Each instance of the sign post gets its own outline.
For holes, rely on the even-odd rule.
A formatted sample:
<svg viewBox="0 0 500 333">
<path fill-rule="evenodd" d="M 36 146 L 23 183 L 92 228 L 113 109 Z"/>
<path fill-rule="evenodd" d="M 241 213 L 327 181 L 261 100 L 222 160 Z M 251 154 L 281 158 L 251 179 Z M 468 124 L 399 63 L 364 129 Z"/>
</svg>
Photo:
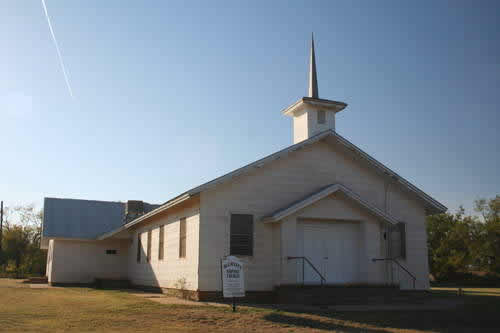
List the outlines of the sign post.
<svg viewBox="0 0 500 333">
<path fill-rule="evenodd" d="M 223 293 L 223 298 L 232 298 L 232 302 L 233 312 L 237 311 L 236 310 L 236 298 L 245 296 L 243 263 L 239 259 L 233 256 L 229 256 L 221 260 L 222 285 Z"/>
</svg>

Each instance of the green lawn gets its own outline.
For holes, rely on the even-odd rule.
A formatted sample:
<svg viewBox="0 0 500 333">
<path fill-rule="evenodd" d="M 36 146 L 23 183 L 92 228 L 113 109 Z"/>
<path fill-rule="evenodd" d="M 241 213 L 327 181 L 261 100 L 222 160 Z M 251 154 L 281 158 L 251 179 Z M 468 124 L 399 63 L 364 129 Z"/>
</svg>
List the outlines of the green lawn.
<svg viewBox="0 0 500 333">
<path fill-rule="evenodd" d="M 63 288 L 33 289 L 14 280 L 0 279 L 0 331 L 15 332 L 25 331 L 49 332 L 60 331 L 153 332 L 161 331 L 180 332 L 291 332 L 329 331 L 348 332 L 413 332 L 436 331 L 463 332 L 500 331 L 500 288 L 477 289 L 465 288 L 464 305 L 456 309 L 439 311 L 353 312 L 336 313 L 329 311 L 318 313 L 288 312 L 263 308 L 241 307 L 238 313 L 232 313 L 228 307 L 165 305 L 134 296 L 126 292 L 90 289 L 86 288 Z M 439 297 L 457 297 L 450 288 L 441 288 L 432 291 Z"/>
</svg>

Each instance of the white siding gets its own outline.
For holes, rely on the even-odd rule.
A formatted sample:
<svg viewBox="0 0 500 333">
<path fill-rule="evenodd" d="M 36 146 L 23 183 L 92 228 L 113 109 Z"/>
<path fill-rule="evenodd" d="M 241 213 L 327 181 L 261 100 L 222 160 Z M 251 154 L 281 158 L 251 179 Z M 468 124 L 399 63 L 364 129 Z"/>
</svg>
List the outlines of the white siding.
<svg viewBox="0 0 500 333">
<path fill-rule="evenodd" d="M 296 114 L 297 115 L 293 117 L 293 140 L 294 144 L 302 141 L 308 138 L 309 136 L 309 131 L 308 124 L 309 126 L 308 117 L 308 113 L 304 111 L 301 112 Z"/>
<path fill-rule="evenodd" d="M 98 241 L 55 240 L 51 240 L 52 258 L 52 262 L 48 274 L 49 282 L 54 283 L 92 283 L 96 278 L 113 279 L 127 279 L 127 273 L 128 241 L 118 241 L 114 240 Z M 113 249 L 118 251 L 116 255 L 105 254 L 107 249 Z"/>
<path fill-rule="evenodd" d="M 145 286 L 157 286 L 165 288 L 178 288 L 181 280 L 184 278 L 186 283 L 184 287 L 189 290 L 197 290 L 198 286 L 199 232 L 199 206 L 197 205 L 180 210 L 165 216 L 153 218 L 153 220 L 146 225 L 141 226 L 132 232 L 132 241 L 130 246 L 128 262 L 129 278 L 133 284 Z M 180 219 L 186 216 L 186 258 L 179 258 L 179 249 Z M 164 224 L 164 260 L 158 260 L 159 234 L 159 226 Z M 147 234 L 148 230 L 152 230 L 151 262 L 146 262 L 147 238 Z M 142 250 L 140 263 L 136 262 L 137 250 L 137 243 L 138 233 L 141 233 Z"/>
<path fill-rule="evenodd" d="M 282 278 L 282 265 L 281 261 L 282 257 L 281 238 L 281 230 L 282 232 L 281 224 L 276 223 L 272 225 L 272 256 L 273 278 L 273 285 L 280 285 Z M 259 223 L 258 221 L 255 222 Z"/>
<path fill-rule="evenodd" d="M 397 219 L 406 223 L 406 260 L 399 260 L 406 267 L 408 267 L 411 272 L 416 275 L 416 289 L 430 289 L 429 278 L 428 255 L 426 224 L 425 225 L 426 217 L 425 212 L 417 202 L 408 198 L 408 195 L 399 188 L 393 185 L 389 190 L 389 213 Z M 412 280 L 405 272 L 398 272 L 400 278 L 402 283 L 401 288 L 412 288 Z"/>
<path fill-rule="evenodd" d="M 46 273 L 49 283 L 50 282 L 52 278 L 52 268 L 53 256 L 53 252 L 54 240 L 49 240 L 49 244 L 47 254 Z"/>
<path fill-rule="evenodd" d="M 249 213 L 255 216 L 254 245 L 254 257 L 243 259 L 246 264 L 246 281 L 248 290 L 270 290 L 275 286 L 276 266 L 276 251 L 280 249 L 281 264 L 284 269 L 281 273 L 282 283 L 287 283 L 291 276 L 296 276 L 283 261 L 288 254 L 294 252 L 296 244 L 296 227 L 283 228 L 278 238 L 272 226 L 259 222 L 260 218 L 305 196 L 328 184 L 340 183 L 348 187 L 372 205 L 385 211 L 386 185 L 391 180 L 340 147 L 318 142 L 236 178 L 232 181 L 207 190 L 201 193 L 200 254 L 199 290 L 220 290 L 220 258 L 229 254 L 229 219 L 231 213 Z M 412 195 L 401 190 L 389 193 L 391 213 L 408 224 L 409 254 L 407 263 L 410 271 L 417 272 L 423 288 L 428 286 L 426 255 L 424 208 Z M 380 238 L 381 234 L 376 223 L 366 223 L 364 233 L 370 241 L 365 240 L 365 261 L 379 255 L 383 249 Z M 365 265 L 367 274 L 376 266 L 376 281 L 384 271 L 383 263 Z M 281 238 L 281 245 L 272 243 Z M 366 221 L 370 220 L 365 216 Z"/>
<path fill-rule="evenodd" d="M 325 113 L 325 123 L 322 124 L 318 123 L 318 111 L 322 108 L 311 107 L 313 106 L 307 106 L 304 110 L 295 112 L 293 119 L 293 142 L 294 144 L 310 138 L 311 137 L 324 131 L 330 129 L 335 130 L 335 112 L 329 110 L 323 109 Z"/>
</svg>

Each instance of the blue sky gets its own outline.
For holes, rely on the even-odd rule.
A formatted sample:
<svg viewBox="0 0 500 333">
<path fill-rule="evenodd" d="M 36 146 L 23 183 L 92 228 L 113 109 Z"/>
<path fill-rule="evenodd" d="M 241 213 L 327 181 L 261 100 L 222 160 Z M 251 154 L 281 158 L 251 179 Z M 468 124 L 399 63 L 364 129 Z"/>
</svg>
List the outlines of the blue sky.
<svg viewBox="0 0 500 333">
<path fill-rule="evenodd" d="M 337 132 L 455 211 L 460 204 L 470 209 L 473 199 L 500 194 L 499 114 L 500 94 L 500 5 L 495 1 L 393 1 L 225 1 L 46 1 L 74 94 L 73 98 L 69 95 L 40 0 L 12 0 L 0 2 L 0 198 L 9 206 L 34 202 L 40 206 L 44 196 L 113 200 L 140 199 L 155 203 L 163 202 L 181 192 L 292 144 L 291 120 L 279 112 L 307 92 L 308 47 L 311 30 L 315 33 L 320 97 L 347 102 L 349 107 L 337 116 Z"/>
</svg>

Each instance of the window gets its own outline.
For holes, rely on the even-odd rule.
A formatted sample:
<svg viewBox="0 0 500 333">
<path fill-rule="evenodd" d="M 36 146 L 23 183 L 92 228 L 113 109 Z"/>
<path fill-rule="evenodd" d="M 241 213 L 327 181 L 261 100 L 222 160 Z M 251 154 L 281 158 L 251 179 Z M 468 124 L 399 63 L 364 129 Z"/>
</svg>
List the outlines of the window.
<svg viewBox="0 0 500 333">
<path fill-rule="evenodd" d="M 406 259 L 406 224 L 403 222 L 399 222 L 398 225 L 398 230 L 399 228 L 401 242 L 400 247 L 400 254 L 401 258 Z"/>
<path fill-rule="evenodd" d="M 406 224 L 400 221 L 399 223 L 391 227 L 390 236 L 390 258 L 399 258 L 406 259 Z"/>
<path fill-rule="evenodd" d="M 317 120 L 318 124 L 325 124 L 326 120 L 326 112 L 323 110 L 318 110 L 317 113 Z"/>
<path fill-rule="evenodd" d="M 149 230 L 147 234 L 147 262 L 150 262 L 151 260 L 151 252 L 152 234 L 152 230 Z"/>
<path fill-rule="evenodd" d="M 106 254 L 111 255 L 115 255 L 117 254 L 117 250 L 113 249 L 108 249 L 107 251 L 106 249 Z"/>
<path fill-rule="evenodd" d="M 139 264 L 141 260 L 142 243 L 141 240 L 141 233 L 138 233 L 137 244 L 137 255 L 136 260 Z"/>
<path fill-rule="evenodd" d="M 163 260 L 164 256 L 164 227 L 162 224 L 159 229 L 159 247 L 158 258 L 159 260 Z"/>
<path fill-rule="evenodd" d="M 179 258 L 185 258 L 186 256 L 186 218 L 184 217 L 180 219 L 180 225 L 179 244 Z"/>
<path fill-rule="evenodd" d="M 240 255 L 253 256 L 253 215 L 245 214 L 232 214 L 230 224 L 230 255 Z"/>
</svg>

